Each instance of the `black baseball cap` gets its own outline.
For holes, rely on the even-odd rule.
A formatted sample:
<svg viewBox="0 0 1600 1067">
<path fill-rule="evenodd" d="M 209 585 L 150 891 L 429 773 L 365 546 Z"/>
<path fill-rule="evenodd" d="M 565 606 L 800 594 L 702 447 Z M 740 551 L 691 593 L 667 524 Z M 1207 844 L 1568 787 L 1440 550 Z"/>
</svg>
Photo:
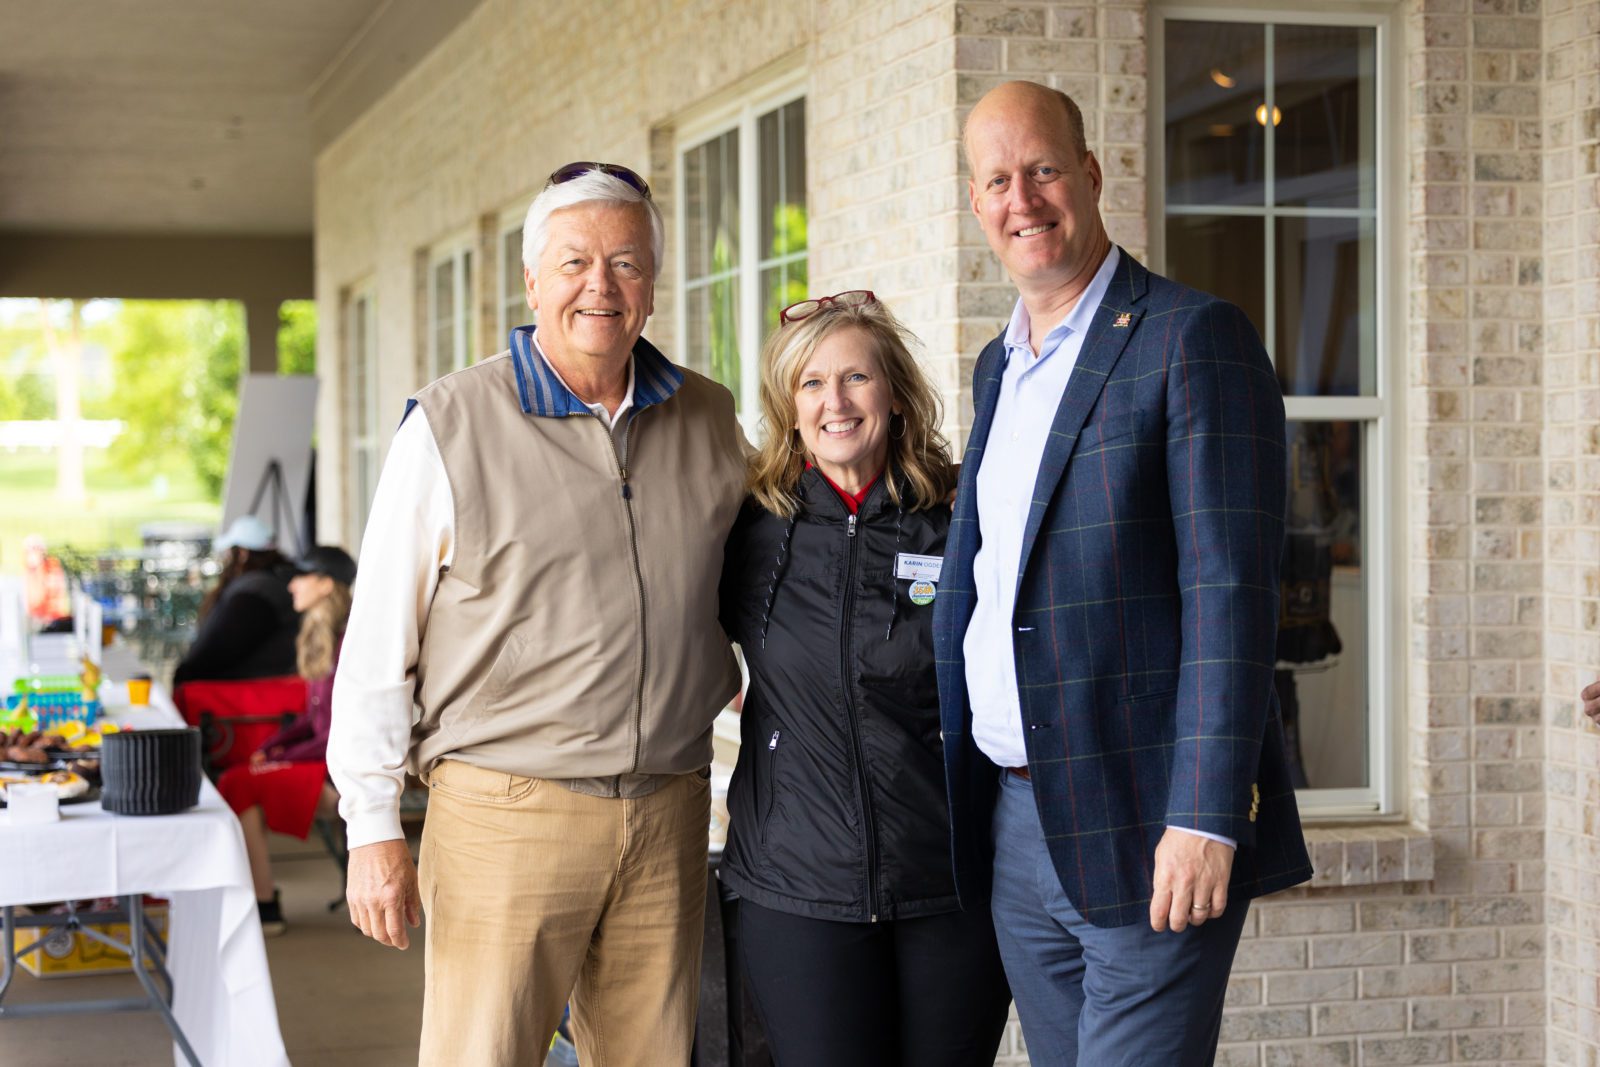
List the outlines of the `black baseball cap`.
<svg viewBox="0 0 1600 1067">
<path fill-rule="evenodd" d="M 357 568 L 354 559 L 341 548 L 334 546 L 313 546 L 295 565 L 300 573 L 325 575 L 345 585 L 353 585 Z"/>
</svg>

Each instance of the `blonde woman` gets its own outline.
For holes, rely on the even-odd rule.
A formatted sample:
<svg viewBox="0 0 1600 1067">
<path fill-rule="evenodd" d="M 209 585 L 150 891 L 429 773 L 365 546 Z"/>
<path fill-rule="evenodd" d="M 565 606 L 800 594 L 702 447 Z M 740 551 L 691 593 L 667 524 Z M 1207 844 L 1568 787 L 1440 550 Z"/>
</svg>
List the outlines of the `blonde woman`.
<svg viewBox="0 0 1600 1067">
<path fill-rule="evenodd" d="M 218 782 L 218 789 L 238 816 L 243 827 L 263 932 L 273 937 L 285 930 L 279 893 L 274 885 L 267 845 L 267 829 L 306 839 L 319 809 L 332 813 L 338 797 L 327 781 L 325 754 L 331 717 L 331 697 L 338 652 L 350 611 L 356 564 L 340 547 L 317 546 L 296 565 L 299 572 L 288 584 L 296 611 L 302 614 L 296 648 L 298 672 L 307 680 L 307 707 L 297 718 L 253 753 L 249 764 L 228 769 Z"/>
<path fill-rule="evenodd" d="M 953 880 L 930 626 L 954 483 L 936 393 L 915 364 L 907 332 L 869 291 L 853 291 L 801 302 L 786 309 L 762 354 L 761 395 L 766 441 L 752 462 L 749 500 L 730 538 L 723 577 L 723 622 L 744 653 L 751 677 L 742 712 L 742 746 L 730 793 L 731 827 L 720 876 L 739 896 L 739 939 L 744 966 L 777 1065 L 953 1067 L 992 1064 L 1010 1000 L 986 905 L 962 911 Z"/>
</svg>

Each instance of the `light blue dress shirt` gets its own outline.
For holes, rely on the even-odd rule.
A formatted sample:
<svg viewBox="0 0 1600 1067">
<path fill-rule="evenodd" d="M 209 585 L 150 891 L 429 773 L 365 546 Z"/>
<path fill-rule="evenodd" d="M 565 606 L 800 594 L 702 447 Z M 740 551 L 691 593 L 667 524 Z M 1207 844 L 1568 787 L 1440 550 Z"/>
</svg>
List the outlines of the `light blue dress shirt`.
<svg viewBox="0 0 1600 1067">
<path fill-rule="evenodd" d="M 1049 431 L 1087 333 L 1121 256 L 1114 245 L 1069 314 L 1044 337 L 1036 357 L 1030 342 L 1031 320 L 1019 297 L 1003 339 L 1007 359 L 992 423 L 976 482 L 981 543 L 973 563 L 977 602 L 963 642 L 974 743 L 999 767 L 1018 767 L 1027 765 L 1014 656 L 1012 630 L 1023 535 Z"/>
</svg>

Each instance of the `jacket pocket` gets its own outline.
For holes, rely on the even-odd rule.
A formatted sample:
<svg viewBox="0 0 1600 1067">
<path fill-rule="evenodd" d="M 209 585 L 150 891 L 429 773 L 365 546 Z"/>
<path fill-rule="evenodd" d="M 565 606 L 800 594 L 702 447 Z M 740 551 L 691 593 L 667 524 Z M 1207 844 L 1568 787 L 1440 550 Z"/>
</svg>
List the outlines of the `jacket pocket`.
<svg viewBox="0 0 1600 1067">
<path fill-rule="evenodd" d="M 782 737 L 782 730 L 776 727 L 771 733 L 764 755 L 765 769 L 757 794 L 759 835 L 762 844 L 766 845 L 768 824 L 774 808 L 775 790 L 775 782 L 778 759 L 778 751 Z"/>
<path fill-rule="evenodd" d="M 504 639 L 479 694 L 472 704 L 483 710 L 489 710 L 509 689 L 521 664 L 527 643 L 526 637 L 513 630 Z"/>
<path fill-rule="evenodd" d="M 507 634 L 496 653 L 495 659 L 483 682 L 469 700 L 456 703 L 453 710 L 441 717 L 439 727 L 459 742 L 469 742 L 473 724 L 487 717 L 497 703 L 511 688 L 521 667 L 527 642 L 525 637 L 514 631 Z"/>
<path fill-rule="evenodd" d="M 1178 692 L 1177 687 L 1133 694 L 1118 698 L 1115 703 L 1118 707 L 1162 700 L 1169 701 L 1173 700 Z"/>
<path fill-rule="evenodd" d="M 1113 445 L 1120 447 L 1127 444 L 1142 443 L 1125 440 L 1136 435 L 1144 436 L 1153 419 L 1148 412 L 1142 410 L 1112 415 L 1087 423 L 1081 432 L 1074 451 L 1075 456 Z"/>
</svg>

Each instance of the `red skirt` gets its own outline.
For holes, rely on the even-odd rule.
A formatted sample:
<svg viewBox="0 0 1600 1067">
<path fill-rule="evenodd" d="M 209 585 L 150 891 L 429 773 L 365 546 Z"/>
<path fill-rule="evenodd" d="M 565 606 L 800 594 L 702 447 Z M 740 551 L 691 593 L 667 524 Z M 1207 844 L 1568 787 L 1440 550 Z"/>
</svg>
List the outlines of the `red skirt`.
<svg viewBox="0 0 1600 1067">
<path fill-rule="evenodd" d="M 225 771 L 217 783 L 218 790 L 236 814 L 257 806 L 262 808 L 267 826 L 274 831 L 306 839 L 313 823 L 327 773 L 325 761 L 289 762 L 269 762 L 235 765 Z"/>
</svg>

